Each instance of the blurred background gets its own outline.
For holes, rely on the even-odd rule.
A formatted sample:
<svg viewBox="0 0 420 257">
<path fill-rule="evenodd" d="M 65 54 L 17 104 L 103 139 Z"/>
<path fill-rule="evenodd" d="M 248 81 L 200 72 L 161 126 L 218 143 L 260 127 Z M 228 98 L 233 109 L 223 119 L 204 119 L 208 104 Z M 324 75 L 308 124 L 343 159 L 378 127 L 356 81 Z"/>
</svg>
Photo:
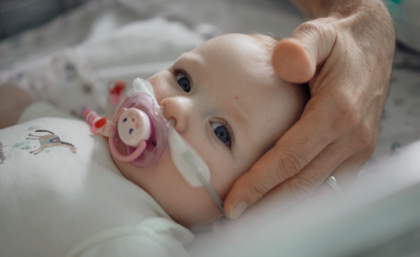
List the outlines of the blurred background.
<svg viewBox="0 0 420 257">
<path fill-rule="evenodd" d="M 40 26 L 53 19 L 59 15 L 67 12 L 90 0 L 0 0 L 0 40 Z M 289 1 L 279 0 L 247 1 L 212 1 L 208 3 L 210 1 L 159 1 L 138 1 L 153 3 L 153 10 L 141 10 L 143 15 L 148 16 L 147 12 L 150 11 L 149 15 L 167 15 L 171 12 L 175 13 L 181 9 L 198 11 L 194 6 L 200 6 L 199 13 L 195 13 L 189 12 L 185 20 L 189 22 L 200 21 L 214 22 L 219 26 L 226 28 L 228 25 L 230 30 L 237 32 L 239 21 L 230 20 L 233 24 L 227 24 L 226 17 L 221 20 L 219 18 L 224 16 L 230 10 L 224 10 L 227 5 L 236 9 L 238 3 L 247 5 L 251 5 L 268 8 L 272 8 L 277 6 L 290 13 L 300 17 L 300 13 Z M 210 10 L 204 7 L 211 7 Z M 225 5 L 221 5 L 225 2 Z"/>
<path fill-rule="evenodd" d="M 76 7 L 89 0 L 64 0 L 60 1 L 54 0 L 0 0 L 0 40 L 20 33 L 24 31 L 38 27 L 49 21 L 50 21 L 59 15 Z"/>
<path fill-rule="evenodd" d="M 188 51 L 213 37 L 226 33 L 269 33 L 280 38 L 289 37 L 294 29 L 307 20 L 288 0 L 70 0 L 0 0 L 0 85 L 10 83 L 29 91 L 35 96 L 77 116 L 77 110 L 85 103 L 97 110 L 104 110 L 108 83 L 117 80 L 124 80 L 129 83 L 136 77 L 146 78 L 169 65 L 183 52 Z M 250 240 L 226 246 L 226 241 L 208 234 L 197 233 L 197 242 L 190 247 L 192 256 L 277 256 L 281 253 L 286 256 L 420 256 L 420 18 L 420 0 L 387 0 L 386 4 L 393 17 L 397 36 L 394 66 L 388 98 L 383 112 L 376 150 L 360 173 L 353 191 L 347 196 L 347 200 L 322 209 L 308 207 L 282 214 L 276 222 L 268 222 L 270 226 L 257 231 Z"/>
</svg>

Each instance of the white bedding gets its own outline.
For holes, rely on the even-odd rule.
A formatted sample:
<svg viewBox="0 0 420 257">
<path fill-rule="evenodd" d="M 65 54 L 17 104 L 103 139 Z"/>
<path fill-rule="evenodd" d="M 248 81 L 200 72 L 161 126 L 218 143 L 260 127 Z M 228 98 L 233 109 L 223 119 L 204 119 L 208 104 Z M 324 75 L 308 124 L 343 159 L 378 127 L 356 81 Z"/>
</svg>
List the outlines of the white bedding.
<svg viewBox="0 0 420 257">
<path fill-rule="evenodd" d="M 30 91 L 39 98 L 49 101 L 61 109 L 74 113 L 78 112 L 82 105 L 86 104 L 98 110 L 104 110 L 107 85 L 113 80 L 120 79 L 130 82 L 136 77 L 146 78 L 169 65 L 181 54 L 199 45 L 210 37 L 227 32 L 271 32 L 280 37 L 286 37 L 304 20 L 299 17 L 283 12 L 270 5 L 270 1 L 262 1 L 260 9 L 251 1 L 244 1 L 240 4 L 235 1 L 203 1 L 181 0 L 177 1 L 161 0 L 157 1 L 113 0 L 94 0 L 68 14 L 60 17 L 42 27 L 0 43 L 0 84 L 11 82 Z M 375 174 L 373 167 L 383 162 L 382 158 L 399 156 L 405 145 L 420 140 L 420 75 L 418 71 L 396 70 L 393 74 L 390 91 L 385 108 L 376 150 L 360 177 Z M 200 255 L 198 250 L 207 249 L 214 254 L 214 247 L 227 243 L 201 233 L 191 249 L 193 255 Z M 409 170 L 416 164 L 399 161 L 400 171 Z M 417 182 L 417 174 L 409 172 L 405 175 Z M 420 157 L 419 147 L 414 149 Z M 391 174 L 392 171 L 378 175 Z M 223 249 L 229 251 L 229 247 Z"/>
<path fill-rule="evenodd" d="M 93 0 L 79 8 L 54 20 L 43 27 L 23 33 L 16 37 L 0 42 L 0 83 L 13 82 L 28 88 L 28 80 L 24 83 L 18 81 L 24 70 L 31 74 L 28 78 L 37 92 L 33 93 L 67 110 L 75 111 L 84 103 L 97 108 L 104 106 L 105 88 L 111 80 L 120 79 L 130 82 L 136 77 L 146 78 L 172 63 L 178 55 L 195 47 L 208 38 L 226 32 L 270 32 L 279 37 L 287 37 L 304 19 L 280 9 L 268 0 L 257 3 L 247 0 L 238 3 L 225 0 L 216 0 L 211 2 L 203 0 L 179 0 L 175 1 L 165 0 L 154 1 L 150 0 Z M 391 156 L 400 147 L 420 139 L 420 72 L 405 70 L 396 70 L 393 74 L 393 78 L 383 117 L 376 149 L 371 161 L 375 161 L 378 156 L 386 155 Z M 39 64 L 50 65 L 54 55 L 70 57 L 83 68 L 84 75 L 76 81 L 62 87 L 62 91 L 50 91 L 51 87 L 55 88 L 63 78 L 54 79 L 57 73 L 40 76 L 39 70 L 47 70 Z M 66 102 L 68 94 L 72 95 L 75 88 L 82 88 L 76 91 L 80 96 L 78 100 L 72 103 Z M 91 90 L 92 94 L 86 95 L 79 92 Z M 66 58 L 61 58 L 62 65 L 66 65 Z M 91 85 L 92 89 L 86 89 L 86 85 Z M 151 17 L 161 17 L 153 19 L 143 20 Z M 177 21 L 169 23 L 166 19 Z M 47 89 L 49 95 L 43 95 Z"/>
<path fill-rule="evenodd" d="M 156 18 L 148 20 L 130 23 L 108 33 L 104 33 L 81 44 L 58 51 L 40 58 L 31 60 L 15 66 L 13 69 L 0 72 L 0 84 L 12 83 L 30 92 L 39 99 L 49 101 L 60 109 L 76 114 L 81 112 L 82 106 L 86 105 L 100 112 L 104 110 L 106 106 L 107 89 L 110 82 L 116 80 L 125 80 L 128 84 L 138 77 L 147 78 L 157 72 L 171 65 L 176 58 L 183 53 L 190 50 L 204 42 L 203 36 L 188 29 L 182 24 L 175 22 L 169 22 L 162 18 Z"/>
</svg>

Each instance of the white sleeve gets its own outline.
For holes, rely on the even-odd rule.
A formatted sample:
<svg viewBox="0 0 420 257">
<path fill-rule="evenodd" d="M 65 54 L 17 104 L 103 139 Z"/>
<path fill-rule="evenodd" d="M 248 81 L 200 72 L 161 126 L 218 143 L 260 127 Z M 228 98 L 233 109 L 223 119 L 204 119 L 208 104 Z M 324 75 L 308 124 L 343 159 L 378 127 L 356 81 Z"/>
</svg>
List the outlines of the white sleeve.
<svg viewBox="0 0 420 257">
<path fill-rule="evenodd" d="M 162 242 L 157 241 L 151 238 L 146 235 L 141 235 L 129 235 L 108 240 L 103 241 L 90 247 L 81 253 L 78 257 L 118 257 L 122 256 L 127 257 L 134 257 L 149 256 L 158 257 L 189 256 L 187 252 L 183 248 L 179 249 L 178 247 L 172 248 L 167 244 L 162 244 Z"/>
<path fill-rule="evenodd" d="M 50 104 L 46 102 L 35 102 L 27 107 L 23 112 L 19 118 L 17 123 L 19 124 L 36 118 L 47 117 L 68 118 L 74 118 L 68 113 L 58 109 Z"/>
<path fill-rule="evenodd" d="M 189 256 L 189 255 L 183 246 L 193 241 L 194 237 L 191 231 L 169 219 L 158 217 L 149 217 L 134 226 L 131 225 L 115 227 L 98 232 L 84 239 L 74 246 L 66 255 L 66 257 L 117 257 L 122 256 L 126 257 L 143 256 L 171 257 L 176 256 L 182 257 Z"/>
</svg>

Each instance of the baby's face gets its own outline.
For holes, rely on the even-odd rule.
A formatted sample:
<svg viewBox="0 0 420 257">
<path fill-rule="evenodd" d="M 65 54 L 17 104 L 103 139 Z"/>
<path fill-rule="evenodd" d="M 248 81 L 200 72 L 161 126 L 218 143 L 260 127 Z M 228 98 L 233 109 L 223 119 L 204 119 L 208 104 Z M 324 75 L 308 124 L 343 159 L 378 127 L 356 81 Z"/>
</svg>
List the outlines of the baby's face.
<svg viewBox="0 0 420 257">
<path fill-rule="evenodd" d="M 271 67 L 270 57 L 261 43 L 253 37 L 240 34 L 231 34 L 215 38 L 178 58 L 173 66 L 156 74 L 148 79 L 153 86 L 158 103 L 165 108 L 164 114 L 166 118 L 175 120 L 175 128 L 201 156 L 207 164 L 211 173 L 211 183 L 222 199 L 226 196 L 233 183 L 255 163 L 299 117 L 301 110 L 298 103 L 297 95 L 293 93 L 292 85 L 279 80 Z M 170 216 L 183 225 L 192 226 L 213 221 L 222 215 L 204 188 L 193 188 L 185 181 L 172 162 L 169 148 L 155 165 L 141 169 L 135 167 L 130 164 L 115 160 L 122 173 L 130 180 L 137 184 L 151 194 Z"/>
</svg>

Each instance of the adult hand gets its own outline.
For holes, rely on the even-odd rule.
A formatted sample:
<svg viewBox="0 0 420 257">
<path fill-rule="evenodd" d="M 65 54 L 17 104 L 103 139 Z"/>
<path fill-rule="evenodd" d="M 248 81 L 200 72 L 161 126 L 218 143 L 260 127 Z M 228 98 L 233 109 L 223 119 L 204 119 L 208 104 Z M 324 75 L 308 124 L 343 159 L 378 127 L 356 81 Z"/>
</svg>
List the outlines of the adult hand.
<svg viewBox="0 0 420 257">
<path fill-rule="evenodd" d="M 230 230 L 246 226 L 250 229 L 250 224 L 246 217 L 257 217 L 261 220 L 271 217 L 297 202 L 312 194 L 326 180 L 329 175 L 334 174 L 340 184 L 344 185 L 354 177 L 357 171 L 371 155 L 375 147 L 379 128 L 380 118 L 387 94 L 395 45 L 395 38 L 392 20 L 385 6 L 378 0 L 328 1 L 301 0 L 295 2 L 308 17 L 324 17 L 304 23 L 295 30 L 290 38 L 279 41 L 273 52 L 273 66 L 279 77 L 290 82 L 299 83 L 308 82 L 311 94 L 311 98 L 298 122 L 280 138 L 274 147 L 270 150 L 252 167 L 250 171 L 237 180 L 225 200 L 224 209 L 231 219 L 235 219 L 247 210 L 241 219 L 226 222 Z M 256 203 L 252 208 L 247 208 Z"/>
<path fill-rule="evenodd" d="M 28 94 L 27 92 L 15 86 L 11 85 L 0 85 L 0 129 L 11 126 L 16 124 L 20 116 L 25 109 L 34 101 L 33 97 Z"/>
</svg>

